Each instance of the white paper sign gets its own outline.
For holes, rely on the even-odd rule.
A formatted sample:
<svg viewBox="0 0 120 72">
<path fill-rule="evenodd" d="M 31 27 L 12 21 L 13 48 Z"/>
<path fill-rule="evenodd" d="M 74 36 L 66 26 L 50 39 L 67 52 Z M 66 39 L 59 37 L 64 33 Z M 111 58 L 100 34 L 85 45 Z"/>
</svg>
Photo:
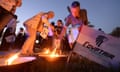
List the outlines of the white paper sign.
<svg viewBox="0 0 120 72">
<path fill-rule="evenodd" d="M 48 33 L 49 31 L 47 27 L 43 27 L 43 29 L 41 33 L 40 32 L 40 36 L 44 39 L 48 36 Z"/>
<path fill-rule="evenodd" d="M 75 47 L 74 47 L 73 51 L 80 55 L 81 55 L 87 58 L 88 59 L 93 61 L 106 67 L 118 66 L 120 63 L 120 39 L 113 37 L 104 33 L 100 31 L 98 31 L 94 29 L 87 27 L 88 26 L 83 26 L 81 31 L 76 41 Z"/>
</svg>

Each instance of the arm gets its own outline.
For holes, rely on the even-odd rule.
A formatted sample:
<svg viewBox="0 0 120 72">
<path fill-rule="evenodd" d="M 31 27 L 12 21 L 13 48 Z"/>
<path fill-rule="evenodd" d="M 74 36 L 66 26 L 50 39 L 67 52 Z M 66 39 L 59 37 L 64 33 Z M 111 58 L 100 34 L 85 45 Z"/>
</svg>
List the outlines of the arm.
<svg viewBox="0 0 120 72">
<path fill-rule="evenodd" d="M 43 15 L 41 19 L 43 24 L 45 24 L 42 30 L 41 31 L 40 35 L 43 39 L 47 38 L 48 32 L 49 32 L 48 27 L 50 27 L 51 26 L 48 20 L 46 15 L 44 15 L 44 17 Z"/>
<path fill-rule="evenodd" d="M 65 35 L 67 30 L 67 26 L 64 26 L 61 33 L 59 38 L 62 39 Z"/>
<path fill-rule="evenodd" d="M 69 15 L 66 19 L 65 17 L 65 26 L 64 26 L 60 35 L 60 39 L 64 38 L 62 37 L 65 36 L 66 32 L 67 32 L 67 28 L 69 25 L 70 23 L 71 25 L 71 19 Z"/>
<path fill-rule="evenodd" d="M 42 21 L 45 25 L 46 23 L 46 26 L 50 27 L 50 22 L 48 20 L 46 15 L 42 16 Z"/>
</svg>

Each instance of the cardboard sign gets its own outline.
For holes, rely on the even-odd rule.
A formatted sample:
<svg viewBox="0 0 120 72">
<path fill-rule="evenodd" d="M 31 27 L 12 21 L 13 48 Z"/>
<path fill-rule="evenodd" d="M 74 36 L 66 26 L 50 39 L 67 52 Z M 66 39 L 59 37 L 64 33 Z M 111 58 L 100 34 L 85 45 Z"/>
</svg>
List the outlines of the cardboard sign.
<svg viewBox="0 0 120 72">
<path fill-rule="evenodd" d="M 93 61 L 106 67 L 111 67 L 120 65 L 120 39 L 113 37 L 104 33 L 105 32 L 98 31 L 94 29 L 90 28 L 86 26 L 83 26 L 79 35 L 76 41 L 75 47 L 74 47 L 73 51 L 80 55 L 81 55 L 87 58 L 88 59 Z"/>
</svg>

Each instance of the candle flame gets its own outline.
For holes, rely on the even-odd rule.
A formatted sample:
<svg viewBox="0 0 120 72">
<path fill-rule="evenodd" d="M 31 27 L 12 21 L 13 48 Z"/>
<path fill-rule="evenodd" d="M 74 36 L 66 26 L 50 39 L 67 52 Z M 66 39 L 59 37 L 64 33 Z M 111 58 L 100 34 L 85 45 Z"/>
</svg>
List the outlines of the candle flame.
<svg viewBox="0 0 120 72">
<path fill-rule="evenodd" d="M 50 57 L 53 57 L 51 58 L 55 57 L 56 47 L 50 55 Z"/>
<path fill-rule="evenodd" d="M 49 49 L 44 50 L 46 51 L 43 53 L 49 55 L 49 57 L 54 58 L 54 57 L 58 57 L 59 55 L 60 54 L 56 54 L 56 49 L 57 51 L 56 47 L 51 53 Z"/>
<path fill-rule="evenodd" d="M 7 60 L 7 65 L 11 65 L 12 64 L 14 60 L 18 58 L 19 53 L 18 53 L 14 55 Z"/>
<path fill-rule="evenodd" d="M 48 54 L 50 53 L 50 50 L 48 49 L 43 53 Z"/>
<path fill-rule="evenodd" d="M 60 55 L 53 53 L 49 56 L 52 58 L 57 57 Z"/>
</svg>

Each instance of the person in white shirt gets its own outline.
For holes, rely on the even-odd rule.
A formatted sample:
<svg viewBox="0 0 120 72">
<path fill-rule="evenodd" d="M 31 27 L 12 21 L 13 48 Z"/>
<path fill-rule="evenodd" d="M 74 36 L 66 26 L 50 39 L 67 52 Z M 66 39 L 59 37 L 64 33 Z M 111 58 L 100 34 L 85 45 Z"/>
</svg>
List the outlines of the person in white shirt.
<svg viewBox="0 0 120 72">
<path fill-rule="evenodd" d="M 36 33 L 38 32 L 41 32 L 40 34 L 41 34 L 42 37 L 42 34 L 41 33 L 42 33 L 44 27 L 48 28 L 49 26 L 50 28 L 50 24 L 48 20 L 53 18 L 54 16 L 54 12 L 52 11 L 48 11 L 50 12 L 41 12 L 38 14 L 34 16 L 26 21 L 25 20 L 24 26 L 25 26 L 27 31 L 29 35 L 29 36 L 22 47 L 21 54 L 23 54 L 27 55 L 25 54 L 29 55 L 33 54 L 33 48 L 36 37 Z"/>
<path fill-rule="evenodd" d="M 78 1 L 73 1 L 69 10 L 70 14 L 66 17 L 65 21 L 65 25 L 63 30 L 61 34 L 61 37 L 65 35 L 66 30 L 67 32 L 67 27 L 68 29 L 70 25 L 71 27 L 68 35 L 68 39 L 71 49 L 73 48 L 73 44 L 74 44 L 78 36 L 83 25 L 88 25 L 87 13 L 86 9 L 81 9 L 80 4 L 80 2 Z"/>
</svg>

